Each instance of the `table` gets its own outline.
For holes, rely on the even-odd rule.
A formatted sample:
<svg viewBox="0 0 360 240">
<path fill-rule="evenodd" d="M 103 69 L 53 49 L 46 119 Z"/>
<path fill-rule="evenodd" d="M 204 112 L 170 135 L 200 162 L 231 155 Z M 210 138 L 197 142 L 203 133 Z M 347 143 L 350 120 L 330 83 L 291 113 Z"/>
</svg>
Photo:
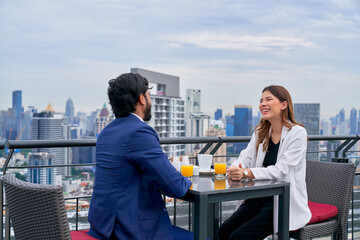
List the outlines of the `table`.
<svg viewBox="0 0 360 240">
<path fill-rule="evenodd" d="M 286 182 L 271 180 L 248 180 L 247 182 L 237 181 L 230 181 L 227 179 L 216 179 L 212 176 L 201 176 L 192 178 L 193 185 L 192 187 L 185 196 L 180 199 L 187 201 L 192 202 L 194 207 L 193 211 L 194 215 L 193 227 L 195 240 L 205 240 L 208 236 L 212 239 L 216 239 L 216 232 L 219 225 L 219 205 L 221 202 L 253 198 L 272 196 L 279 195 L 279 210 L 278 235 L 280 240 L 289 240 L 289 204 L 290 184 Z M 207 224 L 203 224 L 206 218 Z"/>
</svg>

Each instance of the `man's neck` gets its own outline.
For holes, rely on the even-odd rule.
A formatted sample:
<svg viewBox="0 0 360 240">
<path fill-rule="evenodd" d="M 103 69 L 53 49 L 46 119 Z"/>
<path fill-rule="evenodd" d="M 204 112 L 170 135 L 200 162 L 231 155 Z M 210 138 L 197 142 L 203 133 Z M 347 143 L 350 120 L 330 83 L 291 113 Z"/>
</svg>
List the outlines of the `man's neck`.
<svg viewBox="0 0 360 240">
<path fill-rule="evenodd" d="M 135 116 L 139 118 L 139 120 L 143 121 L 144 122 L 143 118 L 140 117 L 137 113 L 133 112 L 134 113 L 130 113 L 133 114 Z"/>
</svg>

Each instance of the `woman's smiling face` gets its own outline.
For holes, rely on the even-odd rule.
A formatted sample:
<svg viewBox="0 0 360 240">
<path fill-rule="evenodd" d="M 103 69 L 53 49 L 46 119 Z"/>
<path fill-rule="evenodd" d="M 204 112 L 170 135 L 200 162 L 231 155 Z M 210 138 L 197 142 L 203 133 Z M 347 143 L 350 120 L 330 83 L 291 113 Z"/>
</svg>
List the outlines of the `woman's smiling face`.
<svg viewBox="0 0 360 240">
<path fill-rule="evenodd" d="M 269 91 L 264 91 L 260 100 L 259 109 L 262 115 L 263 119 L 270 121 L 270 122 L 274 120 L 281 120 L 282 111 L 287 108 L 287 103 L 286 101 L 282 102 L 277 98 Z"/>
</svg>

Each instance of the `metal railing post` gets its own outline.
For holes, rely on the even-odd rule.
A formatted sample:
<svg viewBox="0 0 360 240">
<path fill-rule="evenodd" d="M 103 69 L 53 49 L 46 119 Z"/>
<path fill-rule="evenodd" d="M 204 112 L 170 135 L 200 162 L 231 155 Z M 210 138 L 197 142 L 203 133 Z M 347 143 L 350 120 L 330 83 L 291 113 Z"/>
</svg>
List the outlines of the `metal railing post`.
<svg viewBox="0 0 360 240">
<path fill-rule="evenodd" d="M 4 228 L 3 223 L 3 217 L 4 205 L 4 201 L 3 186 L 3 182 L 1 178 L 0 181 L 0 194 L 1 194 L 0 198 L 1 214 L 1 224 L 0 222 L 1 233 L 0 240 L 3 240 L 3 233 L 4 235 L 3 226 Z"/>
<path fill-rule="evenodd" d="M 77 198 L 76 201 L 76 232 L 78 229 L 78 218 L 79 204 L 79 198 Z"/>
<path fill-rule="evenodd" d="M 355 139 L 351 141 L 350 144 L 347 145 L 344 149 L 342 153 L 342 154 L 345 159 L 347 151 L 354 145 L 355 145 L 355 144 L 358 140 L 359 139 Z"/>
</svg>

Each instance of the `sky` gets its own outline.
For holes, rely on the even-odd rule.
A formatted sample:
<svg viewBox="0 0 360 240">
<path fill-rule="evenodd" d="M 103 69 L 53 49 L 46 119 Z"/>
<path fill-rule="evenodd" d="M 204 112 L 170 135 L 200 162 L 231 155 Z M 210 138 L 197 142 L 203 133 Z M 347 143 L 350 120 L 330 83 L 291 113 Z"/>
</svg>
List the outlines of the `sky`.
<svg viewBox="0 0 360 240">
<path fill-rule="evenodd" d="M 75 0 L 0 0 L 0 110 L 6 110 L 12 106 L 12 90 L 22 90 L 24 107 L 35 106 L 41 111 L 51 102 L 56 112 L 65 112 L 65 104 L 69 97 L 74 101 L 75 112 L 81 111 L 88 113 L 102 107 L 107 100 L 106 90 L 108 80 L 130 71 L 130 68 L 141 68 L 180 77 L 180 93 L 184 100 L 186 89 L 202 89 L 202 111 L 212 116 L 217 108 L 222 108 L 224 114 L 234 114 L 234 105 L 252 105 L 254 116 L 257 112 L 262 89 L 271 84 L 282 85 L 288 89 L 295 103 L 320 103 L 321 118 L 328 118 L 336 115 L 341 108 L 345 109 L 347 119 L 352 108 L 360 110 L 360 0 L 304 0 L 300 1 L 262 0 L 188 0 L 182 1 L 146 0 L 89 0 L 85 1 Z"/>
</svg>

